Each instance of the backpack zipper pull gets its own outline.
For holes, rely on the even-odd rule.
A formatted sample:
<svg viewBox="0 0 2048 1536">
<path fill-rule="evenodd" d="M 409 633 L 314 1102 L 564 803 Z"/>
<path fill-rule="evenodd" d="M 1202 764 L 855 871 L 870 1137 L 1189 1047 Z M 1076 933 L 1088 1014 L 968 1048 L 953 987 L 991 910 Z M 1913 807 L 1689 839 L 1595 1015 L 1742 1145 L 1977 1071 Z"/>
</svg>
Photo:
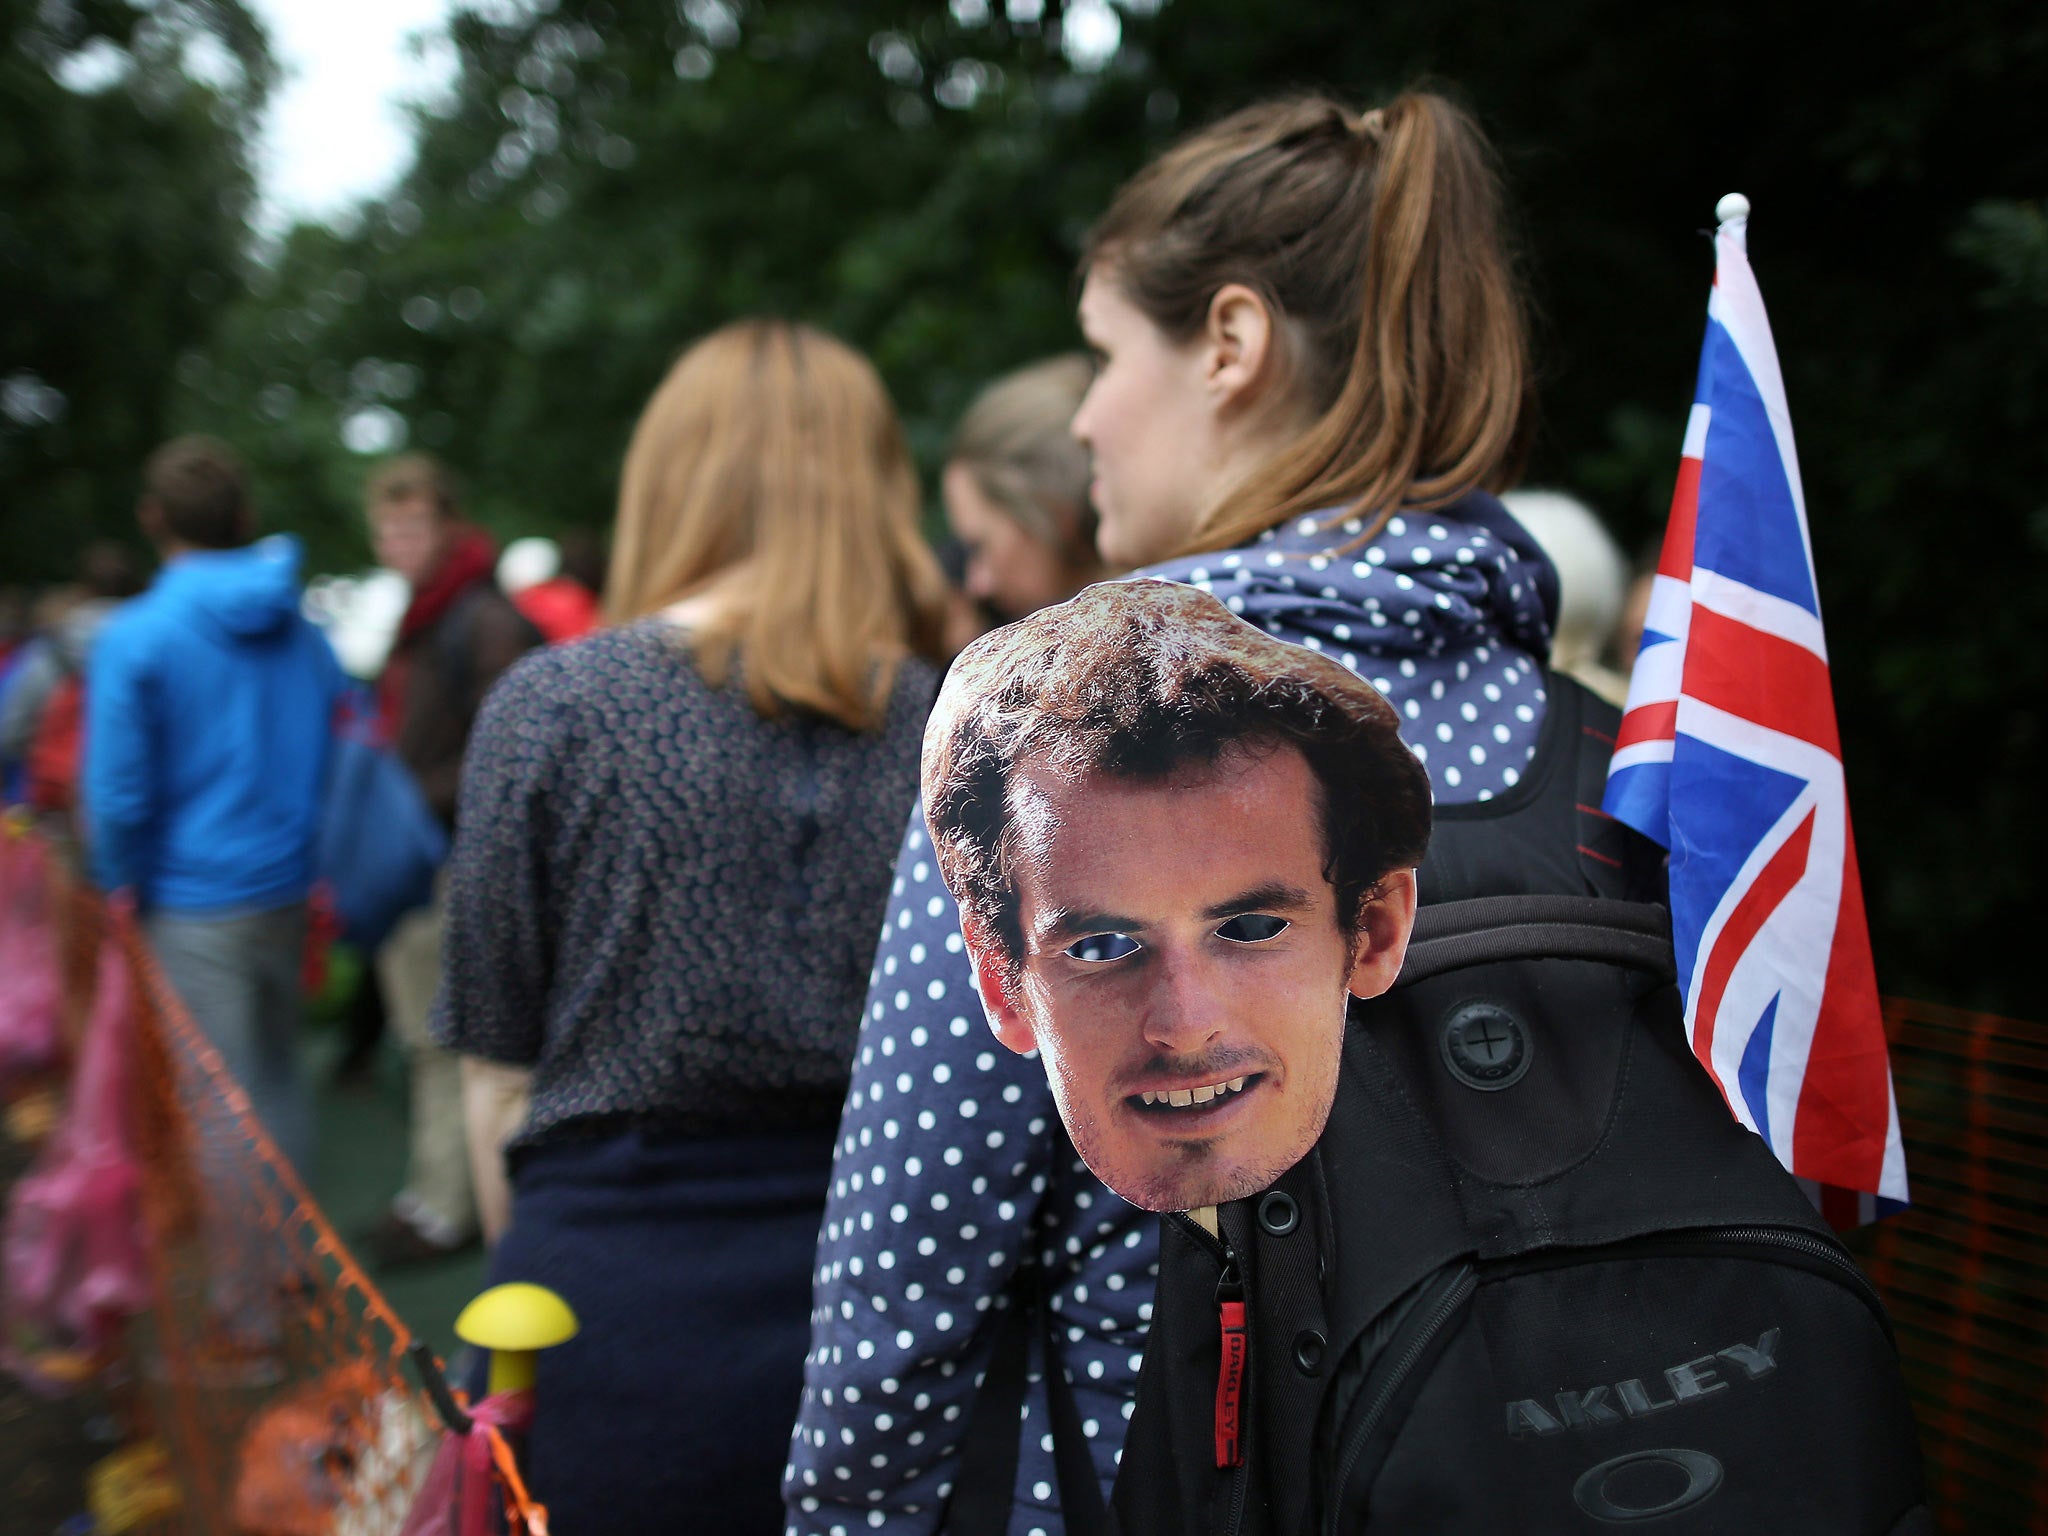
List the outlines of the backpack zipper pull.
<svg viewBox="0 0 2048 1536">
<path fill-rule="evenodd" d="M 1241 1429 L 1244 1376 L 1249 1347 L 1242 1288 L 1234 1260 L 1228 1260 L 1217 1291 L 1221 1348 L 1221 1359 L 1215 1406 L 1215 1456 L 1218 1470 L 1242 1466 L 1244 1457 Z"/>
</svg>

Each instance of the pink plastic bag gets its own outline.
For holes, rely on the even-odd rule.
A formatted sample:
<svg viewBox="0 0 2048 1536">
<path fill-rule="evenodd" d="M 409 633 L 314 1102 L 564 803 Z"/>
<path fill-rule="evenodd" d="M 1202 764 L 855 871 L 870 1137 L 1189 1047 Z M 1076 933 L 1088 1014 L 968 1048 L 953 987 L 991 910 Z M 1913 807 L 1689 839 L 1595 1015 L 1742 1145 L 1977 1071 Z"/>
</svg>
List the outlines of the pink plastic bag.
<svg viewBox="0 0 2048 1536">
<path fill-rule="evenodd" d="M 465 1439 L 450 1435 L 441 1442 L 409 1510 L 399 1536 L 455 1536 L 459 1528 L 458 1504 Z"/>
<path fill-rule="evenodd" d="M 37 838 L 0 829 L 0 1091 L 24 1077 L 53 1067 L 60 1052 L 60 959 L 52 916 L 47 849 Z"/>
<path fill-rule="evenodd" d="M 151 1292 L 139 1197 L 140 1172 L 132 1141 L 128 1109 L 135 1048 L 130 978 L 117 942 L 110 937 L 101 949 L 95 1000 L 63 1118 L 30 1171 L 14 1188 L 0 1235 L 0 1362 L 32 1386 L 54 1392 L 76 1381 L 76 1370 L 55 1367 L 100 1356 L 117 1338 L 123 1319 L 147 1306 Z"/>
<path fill-rule="evenodd" d="M 485 1424 L 518 1436 L 531 1428 L 534 1398 L 531 1389 L 488 1396 L 466 1410 L 474 1424 L 469 1434 L 444 1437 L 424 1479 L 399 1536 L 492 1536 L 505 1530 L 504 1495 L 493 1468 L 493 1459 Z M 543 1522 L 544 1511 L 536 1511 Z"/>
</svg>

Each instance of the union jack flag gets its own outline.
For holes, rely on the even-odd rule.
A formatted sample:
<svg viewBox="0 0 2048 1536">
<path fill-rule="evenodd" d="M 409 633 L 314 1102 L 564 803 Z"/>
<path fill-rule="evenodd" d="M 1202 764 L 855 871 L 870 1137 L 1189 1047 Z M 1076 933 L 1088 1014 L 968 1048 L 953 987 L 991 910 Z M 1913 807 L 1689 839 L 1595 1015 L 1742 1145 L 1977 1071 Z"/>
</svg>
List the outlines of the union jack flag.
<svg viewBox="0 0 2048 1536">
<path fill-rule="evenodd" d="M 1673 933 L 1692 1046 L 1741 1122 L 1762 1136 L 1837 1228 L 1885 1215 L 1907 1201 L 1906 1172 L 1851 827 L 1803 494 L 1784 391 L 1764 306 L 1746 255 L 1747 202 L 1724 199 L 1707 332 L 1678 480 L 1604 801 L 1605 810 L 1669 849 Z"/>
</svg>

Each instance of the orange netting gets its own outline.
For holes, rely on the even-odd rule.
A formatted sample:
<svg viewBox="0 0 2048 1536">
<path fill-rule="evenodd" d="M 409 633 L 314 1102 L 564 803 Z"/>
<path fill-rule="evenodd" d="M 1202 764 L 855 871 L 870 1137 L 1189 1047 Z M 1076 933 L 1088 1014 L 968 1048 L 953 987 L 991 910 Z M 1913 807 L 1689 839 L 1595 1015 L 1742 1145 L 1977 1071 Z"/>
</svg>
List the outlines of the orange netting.
<svg viewBox="0 0 2048 1536">
<path fill-rule="evenodd" d="M 442 1436 L 439 1418 L 406 1362 L 414 1337 L 348 1251 L 166 980 L 133 920 L 50 859 L 52 937 L 61 955 L 61 1016 L 74 1059 L 103 973 L 127 981 L 133 1069 L 127 1093 L 152 1304 L 126 1328 L 134 1414 L 161 1441 L 182 1497 L 178 1511 L 136 1528 L 208 1536 L 399 1536 Z M 0 861 L 18 855 L 22 838 L 0 834 Z M 119 970 L 102 973 L 103 945 L 112 945 Z"/>
<path fill-rule="evenodd" d="M 1952 1532 L 1996 1531 L 2048 1536 L 2048 1225 L 2048 1025 L 1888 998 L 1885 1007 L 1899 1113 L 1914 1203 L 1910 1209 L 1851 1236 L 1851 1245 L 1888 1303 L 1921 1428 L 1932 1500 L 1942 1529 Z"/>
<path fill-rule="evenodd" d="M 137 1074 L 135 1105 L 155 1303 L 141 1363 L 186 1494 L 186 1527 L 194 1532 L 363 1533 L 398 1531 L 435 1439 L 426 1408 L 403 1366 L 413 1336 L 355 1262 L 166 982 L 130 919 L 115 913 L 110 919 L 135 983 Z"/>
</svg>

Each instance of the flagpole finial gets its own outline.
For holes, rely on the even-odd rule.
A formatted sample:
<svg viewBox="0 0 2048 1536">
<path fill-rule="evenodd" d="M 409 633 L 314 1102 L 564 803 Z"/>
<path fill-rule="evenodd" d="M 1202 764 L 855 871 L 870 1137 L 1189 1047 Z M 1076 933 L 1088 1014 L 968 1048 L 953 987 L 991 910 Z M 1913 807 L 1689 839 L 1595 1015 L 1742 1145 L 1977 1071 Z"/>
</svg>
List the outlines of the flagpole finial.
<svg viewBox="0 0 2048 1536">
<path fill-rule="evenodd" d="M 1734 220 L 1742 220 L 1747 218 L 1750 212 L 1750 204 L 1748 199 L 1740 193 L 1731 193 L 1721 197 L 1716 206 L 1716 217 L 1719 222 L 1724 224 Z"/>
</svg>

